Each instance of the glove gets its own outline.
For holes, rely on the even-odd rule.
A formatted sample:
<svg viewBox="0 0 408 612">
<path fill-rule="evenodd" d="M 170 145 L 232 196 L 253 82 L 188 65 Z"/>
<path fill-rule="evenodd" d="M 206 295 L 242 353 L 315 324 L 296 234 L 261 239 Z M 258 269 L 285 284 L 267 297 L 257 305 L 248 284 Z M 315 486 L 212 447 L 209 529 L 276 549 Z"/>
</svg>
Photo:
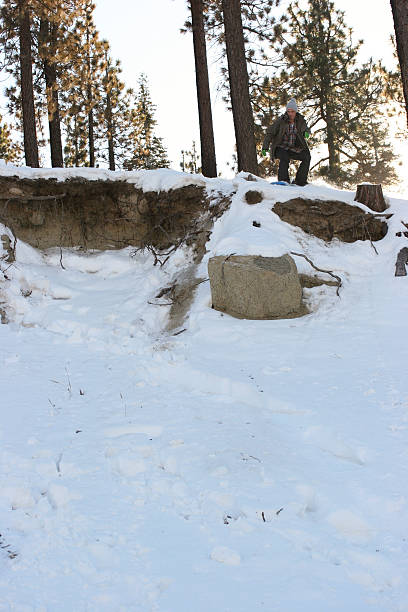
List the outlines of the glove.
<svg viewBox="0 0 408 612">
<path fill-rule="evenodd" d="M 261 153 L 263 157 L 265 157 L 267 152 L 265 149 L 264 150 L 263 148 Z"/>
<path fill-rule="evenodd" d="M 305 131 L 304 134 L 304 136 L 306 140 L 309 139 L 310 135 L 311 134 L 307 131 Z"/>
</svg>

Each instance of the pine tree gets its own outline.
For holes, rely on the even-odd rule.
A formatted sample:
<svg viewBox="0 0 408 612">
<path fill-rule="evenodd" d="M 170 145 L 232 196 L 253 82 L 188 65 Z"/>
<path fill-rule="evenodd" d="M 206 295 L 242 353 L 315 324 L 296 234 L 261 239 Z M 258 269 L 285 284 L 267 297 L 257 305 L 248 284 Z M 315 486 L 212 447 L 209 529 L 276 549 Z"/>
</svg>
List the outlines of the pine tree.
<svg viewBox="0 0 408 612">
<path fill-rule="evenodd" d="M 65 68 L 69 27 L 76 12 L 75 0 L 27 0 L 24 4 L 29 14 L 30 22 L 30 58 L 32 101 L 30 105 L 34 108 L 34 123 L 36 134 L 37 148 L 44 146 L 45 137 L 43 126 L 43 117 L 48 116 L 52 166 L 62 166 L 62 154 L 59 92 L 61 88 L 62 75 L 66 78 L 67 72 Z M 7 59 L 4 68 L 11 76 L 14 82 L 6 91 L 9 100 L 8 108 L 25 131 L 25 123 L 23 109 L 23 83 L 20 70 L 21 56 L 19 42 L 20 21 L 19 16 L 19 3 L 13 0 L 6 0 L 1 10 L 1 26 L 2 34 L 0 42 L 4 54 Z"/>
<path fill-rule="evenodd" d="M 62 141 L 60 120 L 59 87 L 58 83 L 56 59 L 58 51 L 58 45 L 59 25 L 55 18 L 50 21 L 50 14 L 44 14 L 41 18 L 39 30 L 39 52 L 43 67 L 46 92 L 51 158 L 51 163 L 53 167 L 63 167 Z"/>
<path fill-rule="evenodd" d="M 35 4 L 35 12 L 38 24 L 36 33 L 38 54 L 37 62 L 44 81 L 50 145 L 52 167 L 63 167 L 63 160 L 61 126 L 61 117 L 64 113 L 63 105 L 61 105 L 61 89 L 67 89 L 74 75 L 70 71 L 70 62 L 72 57 L 76 57 L 78 51 L 73 33 L 75 19 L 80 15 L 81 7 L 76 0 L 32 0 Z"/>
<path fill-rule="evenodd" d="M 200 157 L 197 151 L 196 144 L 193 140 L 191 150 L 181 150 L 182 159 L 180 163 L 180 167 L 183 172 L 188 172 L 194 174 L 201 173 L 202 169 L 200 166 Z"/>
<path fill-rule="evenodd" d="M 107 41 L 103 41 L 105 48 L 105 73 L 101 85 L 101 101 L 97 108 L 97 121 L 100 128 L 100 138 L 102 142 L 106 143 L 106 147 L 102 146 L 100 152 L 101 159 L 108 161 L 110 170 L 114 170 L 118 167 L 122 167 L 132 145 L 130 134 L 132 126 L 132 99 L 134 92 L 130 89 L 125 89 L 125 84 L 120 80 L 121 66 L 119 61 L 113 62 Z"/>
<path fill-rule="evenodd" d="M 88 165 L 88 142 L 87 117 L 82 113 L 83 109 L 79 104 L 73 102 L 64 117 L 64 121 L 66 134 L 66 138 L 64 150 L 64 162 L 67 167 L 79 167 Z M 70 92 L 75 92 L 74 87 Z M 75 99 L 80 99 L 79 96 Z"/>
<path fill-rule="evenodd" d="M 196 80 L 200 130 L 201 152 L 203 171 L 204 176 L 211 177 L 216 177 L 217 173 L 215 149 L 209 82 L 204 23 L 204 9 L 203 0 L 190 0 L 190 4 L 192 19 L 192 25 L 194 48 Z"/>
<path fill-rule="evenodd" d="M 273 13 L 273 9 L 279 6 L 281 0 L 241 0 L 240 4 L 242 25 L 245 42 L 246 57 L 251 80 L 251 74 L 257 74 L 257 67 L 261 66 L 268 67 L 274 66 L 274 59 L 269 54 L 265 52 L 264 45 L 273 45 L 275 41 L 274 34 L 274 28 L 276 24 L 276 18 Z M 203 0 L 203 11 L 205 23 L 205 30 L 208 37 L 220 46 L 222 59 L 226 57 L 224 22 L 222 0 Z M 192 29 L 192 21 L 186 20 L 182 33 Z M 222 70 L 226 75 L 226 68 L 224 63 Z"/>
<path fill-rule="evenodd" d="M 161 139 L 155 135 L 156 120 L 154 116 L 156 108 L 151 99 L 146 76 L 142 74 L 139 79 L 139 88 L 136 96 L 135 105 L 130 112 L 130 129 L 129 138 L 132 144 L 132 154 L 124 161 L 123 166 L 126 170 L 141 169 L 152 169 L 168 167 L 169 163 L 166 150 Z"/>
<path fill-rule="evenodd" d="M 16 84 L 6 90 L 7 95 L 9 95 L 9 110 L 21 123 L 23 135 L 25 160 L 27 166 L 39 167 L 39 158 L 35 107 L 34 100 L 33 67 L 33 26 L 34 12 L 31 0 L 5 0 L 1 7 L 1 46 L 5 62 L 5 70 L 12 75 Z"/>
<path fill-rule="evenodd" d="M 375 115 L 371 115 L 362 125 L 359 134 L 358 144 L 355 145 L 355 149 L 349 159 L 351 165 L 349 168 L 346 163 L 342 171 L 343 175 L 342 185 L 351 189 L 357 183 L 365 182 L 388 184 L 392 184 L 396 182 L 398 178 L 396 170 L 394 165 L 396 158 L 389 140 L 389 130 L 381 118 L 378 119 Z"/>
<path fill-rule="evenodd" d="M 257 174 L 258 168 L 255 143 L 253 115 L 249 92 L 249 84 L 245 53 L 245 47 L 241 16 L 241 5 L 240 0 L 222 0 L 227 58 L 228 62 L 228 72 L 237 151 L 238 163 L 238 171 L 243 170 Z"/>
<path fill-rule="evenodd" d="M 105 53 L 103 42 L 99 38 L 99 34 L 93 21 L 94 3 L 89 0 L 76 0 L 76 10 L 69 40 L 69 64 L 66 71 L 66 77 L 63 87 L 63 102 L 65 109 L 65 122 L 67 135 L 65 151 L 65 156 L 67 165 L 71 163 L 75 165 L 84 163 L 83 144 L 86 140 L 88 153 L 85 164 L 91 167 L 95 167 L 98 153 L 96 108 L 101 101 L 101 85 L 106 69 L 104 61 Z"/>
<path fill-rule="evenodd" d="M 18 144 L 13 141 L 11 134 L 10 128 L 7 123 L 3 122 L 3 119 L 0 114 L 0 159 L 10 163 L 19 163 L 21 156 L 21 148 Z"/>
</svg>

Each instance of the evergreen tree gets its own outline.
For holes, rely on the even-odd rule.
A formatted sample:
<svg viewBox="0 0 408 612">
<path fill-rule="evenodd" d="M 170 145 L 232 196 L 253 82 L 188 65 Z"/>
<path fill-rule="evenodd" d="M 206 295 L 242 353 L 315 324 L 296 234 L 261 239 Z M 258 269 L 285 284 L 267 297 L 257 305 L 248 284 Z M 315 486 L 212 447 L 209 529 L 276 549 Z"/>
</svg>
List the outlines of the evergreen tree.
<svg viewBox="0 0 408 612">
<path fill-rule="evenodd" d="M 274 67 L 275 59 L 265 50 L 264 45 L 273 46 L 275 41 L 274 34 L 274 29 L 276 22 L 276 18 L 273 13 L 274 8 L 279 6 L 281 0 L 241 0 L 240 7 L 242 25 L 248 69 L 251 82 L 258 73 L 258 67 Z M 224 20 L 222 0 L 203 0 L 203 11 L 206 35 L 220 46 L 222 59 L 226 59 Z M 192 21 L 187 19 L 181 32 L 192 30 Z M 222 74 L 228 73 L 224 61 L 222 65 Z"/>
<path fill-rule="evenodd" d="M 1 47 L 4 60 L 4 69 L 13 76 L 15 84 L 5 91 L 9 97 L 9 110 L 18 120 L 21 125 L 23 134 L 25 161 L 27 166 L 38 167 L 39 163 L 36 117 L 34 99 L 33 64 L 32 50 L 33 46 L 33 25 L 34 13 L 31 0 L 5 0 L 0 8 L 1 26 Z"/>
<path fill-rule="evenodd" d="M 228 72 L 237 151 L 238 163 L 238 171 L 243 170 L 257 174 L 258 170 L 254 132 L 254 122 L 249 90 L 249 84 L 245 53 L 245 44 L 242 25 L 240 0 L 222 0 L 227 58 L 228 62 Z"/>
<path fill-rule="evenodd" d="M 132 101 L 133 91 L 126 88 L 120 78 L 121 72 L 121 66 L 119 61 L 113 62 L 110 54 L 108 42 L 104 40 L 105 52 L 105 73 L 101 85 L 101 101 L 97 108 L 97 121 L 100 128 L 100 140 L 107 145 L 100 147 L 100 155 L 103 160 L 108 161 L 110 170 L 115 170 L 117 166 L 122 167 L 131 147 L 130 135 L 132 122 Z"/>
<path fill-rule="evenodd" d="M 215 148 L 210 94 L 204 22 L 204 16 L 203 12 L 204 8 L 203 0 L 190 0 L 190 4 L 192 19 L 192 25 L 194 48 L 196 81 L 200 130 L 201 152 L 203 171 L 204 176 L 213 177 L 217 176 Z"/>
<path fill-rule="evenodd" d="M 202 169 L 200 166 L 200 157 L 197 151 L 196 144 L 193 140 L 191 150 L 181 150 L 182 159 L 180 163 L 180 167 L 183 172 L 188 172 L 194 174 L 201 173 Z"/>
<path fill-rule="evenodd" d="M 3 118 L 0 115 L 0 159 L 10 163 L 19 163 L 21 156 L 21 148 L 18 144 L 13 141 L 11 134 L 10 128 L 7 123 L 3 122 Z"/>
<path fill-rule="evenodd" d="M 39 66 L 43 76 L 45 87 L 45 92 L 49 130 L 51 161 L 53 167 L 63 167 L 63 158 L 61 128 L 61 118 L 60 89 L 66 84 L 68 75 L 69 56 L 77 52 L 71 46 L 71 33 L 70 29 L 77 14 L 75 0 L 42 0 L 36 2 L 36 14 L 39 21 L 37 37 L 38 58 Z"/>
<path fill-rule="evenodd" d="M 18 5 L 19 50 L 20 69 L 21 98 L 24 141 L 24 146 L 26 166 L 39 167 L 39 159 L 36 126 L 33 87 L 32 58 L 31 15 L 31 8 L 29 4 L 26 0 L 19 0 Z"/>
<path fill-rule="evenodd" d="M 83 107 L 79 102 L 72 101 L 64 117 L 64 121 L 66 136 L 64 151 L 64 162 L 67 167 L 77 167 L 89 165 L 88 159 L 87 122 L 87 117 L 83 113 Z M 70 93 L 77 93 L 76 101 L 80 99 L 80 88 L 72 88 Z"/>
<path fill-rule="evenodd" d="M 11 76 L 14 82 L 6 91 L 9 102 L 9 110 L 21 124 L 22 130 L 26 132 L 27 122 L 24 118 L 24 107 L 23 102 L 26 98 L 20 68 L 21 62 L 30 59 L 31 79 L 30 91 L 32 99 L 30 106 L 34 109 L 34 122 L 37 148 L 44 145 L 43 115 L 48 117 L 52 166 L 62 166 L 62 153 L 59 92 L 63 75 L 66 79 L 65 65 L 69 47 L 67 43 L 69 30 L 73 17 L 76 13 L 76 0 L 26 0 L 24 4 L 29 15 L 30 27 L 30 44 L 21 58 L 19 41 L 20 33 L 19 7 L 21 3 L 14 0 L 6 0 L 1 9 L 1 47 L 6 60 L 3 67 Z M 31 127 L 31 136 L 28 140 L 33 139 L 33 127 Z"/>
<path fill-rule="evenodd" d="M 69 40 L 69 64 L 66 71 L 66 77 L 63 87 L 63 100 L 65 108 L 66 139 L 65 156 L 67 165 L 71 163 L 83 165 L 84 161 L 83 142 L 87 143 L 87 159 L 84 164 L 95 168 L 98 153 L 97 148 L 97 107 L 100 103 L 102 95 L 101 86 L 106 69 L 104 60 L 105 56 L 104 44 L 99 38 L 99 34 L 93 21 L 94 3 L 89 0 L 76 0 L 76 10 Z"/>
<path fill-rule="evenodd" d="M 130 130 L 129 137 L 132 147 L 132 154 L 124 161 L 123 166 L 126 170 L 141 169 L 152 169 L 168 167 L 169 163 L 166 150 L 163 144 L 162 139 L 156 136 L 154 131 L 157 123 L 154 116 L 156 108 L 151 99 L 146 76 L 142 74 L 139 80 L 139 88 L 136 95 L 135 106 L 131 109 L 130 116 Z"/>
</svg>

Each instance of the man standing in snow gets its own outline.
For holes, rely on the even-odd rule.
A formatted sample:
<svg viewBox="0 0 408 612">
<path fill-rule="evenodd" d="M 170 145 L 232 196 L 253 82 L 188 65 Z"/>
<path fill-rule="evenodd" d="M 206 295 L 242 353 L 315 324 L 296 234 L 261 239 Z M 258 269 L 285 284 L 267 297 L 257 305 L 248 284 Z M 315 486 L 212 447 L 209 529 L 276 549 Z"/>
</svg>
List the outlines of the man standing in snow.
<svg viewBox="0 0 408 612">
<path fill-rule="evenodd" d="M 293 98 L 287 103 L 286 112 L 273 123 L 267 130 L 262 149 L 262 155 L 265 156 L 268 149 L 270 149 L 271 160 L 276 158 L 280 160 L 278 175 L 278 180 L 281 181 L 289 182 L 289 165 L 290 159 L 300 160 L 301 162 L 294 183 L 300 186 L 306 185 L 310 164 L 311 156 L 307 143 L 310 133 L 309 129 L 303 116 L 298 111 L 296 100 Z"/>
</svg>

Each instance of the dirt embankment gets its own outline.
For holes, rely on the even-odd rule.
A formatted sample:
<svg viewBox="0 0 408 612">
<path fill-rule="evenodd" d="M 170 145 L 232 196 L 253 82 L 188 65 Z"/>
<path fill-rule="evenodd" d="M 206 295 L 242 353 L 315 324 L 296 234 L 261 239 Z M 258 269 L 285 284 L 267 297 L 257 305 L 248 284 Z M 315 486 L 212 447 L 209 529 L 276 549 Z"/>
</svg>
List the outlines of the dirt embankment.
<svg viewBox="0 0 408 612">
<path fill-rule="evenodd" d="M 213 220 L 229 206 L 229 199 L 216 194 L 212 205 L 203 187 L 191 185 L 163 192 L 144 192 L 126 181 L 92 180 L 74 178 L 61 182 L 54 179 L 20 179 L 16 177 L 0 177 L 0 222 L 9 227 L 16 237 L 39 249 L 54 247 L 80 247 L 84 249 L 114 249 L 128 246 L 143 247 L 150 246 L 158 250 L 164 250 L 183 242 L 196 246 L 197 252 L 203 249 L 211 229 Z"/>
<path fill-rule="evenodd" d="M 389 228 L 384 220 L 384 214 L 366 213 L 358 207 L 349 205 L 339 201 L 327 201 L 297 198 L 284 202 L 277 202 L 272 209 L 282 220 L 301 228 L 307 233 L 327 241 L 336 238 L 344 242 L 354 242 L 358 240 L 365 240 L 378 241 L 385 237 Z"/>
</svg>

